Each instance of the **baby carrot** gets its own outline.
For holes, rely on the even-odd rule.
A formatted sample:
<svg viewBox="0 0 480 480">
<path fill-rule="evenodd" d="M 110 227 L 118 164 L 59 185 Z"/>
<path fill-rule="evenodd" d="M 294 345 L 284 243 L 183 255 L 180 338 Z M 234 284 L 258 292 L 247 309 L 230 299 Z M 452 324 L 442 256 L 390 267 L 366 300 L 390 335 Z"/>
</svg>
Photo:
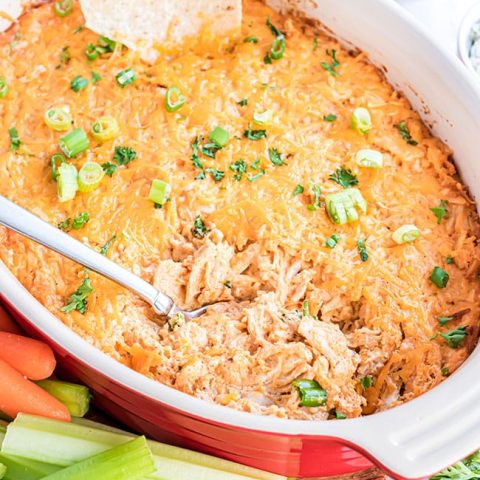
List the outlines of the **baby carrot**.
<svg viewBox="0 0 480 480">
<path fill-rule="evenodd" d="M 0 331 L 3 331 L 13 333 L 20 335 L 22 333 L 20 329 L 4 308 L 0 305 Z"/>
<path fill-rule="evenodd" d="M 32 380 L 40 380 L 50 377 L 53 372 L 56 365 L 56 361 L 53 353 L 50 347 L 46 344 L 40 341 L 6 332 L 0 332 L 0 358 L 8 363 L 23 375 Z"/>
<path fill-rule="evenodd" d="M 25 378 L 16 370 L 6 362 L 0 359 L 0 410 L 9 416 L 13 418 L 20 412 L 47 417 L 59 420 L 69 421 L 71 418 L 67 408 L 60 402 L 38 386 Z"/>
</svg>

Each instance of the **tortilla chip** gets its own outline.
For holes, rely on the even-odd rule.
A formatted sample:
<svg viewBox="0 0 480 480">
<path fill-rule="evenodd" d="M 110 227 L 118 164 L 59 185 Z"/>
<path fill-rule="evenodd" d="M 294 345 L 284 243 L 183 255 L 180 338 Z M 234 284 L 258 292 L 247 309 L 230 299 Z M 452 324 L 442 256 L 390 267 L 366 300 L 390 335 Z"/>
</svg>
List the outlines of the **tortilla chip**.
<svg viewBox="0 0 480 480">
<path fill-rule="evenodd" d="M 16 21 L 23 11 L 22 4 L 21 0 L 0 0 L 0 32 L 4 31 L 10 27 L 12 23 Z"/>
<path fill-rule="evenodd" d="M 148 60 L 152 52 L 152 47 L 169 41 L 177 42 L 188 36 L 192 36 L 198 33 L 202 26 L 208 23 L 210 28 L 219 35 L 224 35 L 240 30 L 242 17 L 242 0 L 100 0 L 80 0 L 81 7 L 86 21 L 86 26 L 92 30 L 124 44 L 130 48 L 142 51 L 142 56 Z"/>
</svg>

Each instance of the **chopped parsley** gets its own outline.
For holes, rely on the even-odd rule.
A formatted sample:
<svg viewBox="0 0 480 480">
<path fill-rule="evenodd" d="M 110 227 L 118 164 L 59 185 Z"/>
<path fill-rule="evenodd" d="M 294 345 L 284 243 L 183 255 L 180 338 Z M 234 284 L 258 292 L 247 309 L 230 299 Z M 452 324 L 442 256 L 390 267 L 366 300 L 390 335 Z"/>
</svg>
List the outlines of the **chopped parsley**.
<svg viewBox="0 0 480 480">
<path fill-rule="evenodd" d="M 372 376 L 366 376 L 360 379 L 360 385 L 361 385 L 363 390 L 366 390 L 374 385 L 374 381 Z"/>
<path fill-rule="evenodd" d="M 337 120 L 337 116 L 334 114 L 323 115 L 323 120 L 327 122 L 335 122 L 333 121 Z"/>
<path fill-rule="evenodd" d="M 244 98 L 237 102 L 238 105 L 244 107 L 242 106 L 246 106 L 248 103 L 248 99 L 246 98 Z"/>
<path fill-rule="evenodd" d="M 202 154 L 210 158 L 215 159 L 217 151 L 221 149 L 218 145 L 212 142 L 213 143 L 207 143 L 200 147 L 200 150 Z"/>
<path fill-rule="evenodd" d="M 285 165 L 285 164 L 281 157 L 281 154 L 277 149 L 273 148 L 269 148 L 268 152 L 269 154 L 269 158 L 272 163 L 277 166 L 281 166 Z"/>
<path fill-rule="evenodd" d="M 293 191 L 293 196 L 297 196 L 303 193 L 304 192 L 304 188 L 301 184 L 297 184 L 294 190 Z"/>
<path fill-rule="evenodd" d="M 265 171 L 264 169 L 260 169 L 260 170 L 257 174 L 253 175 L 248 174 L 247 176 L 247 180 L 250 182 L 253 182 L 257 180 L 264 175 L 265 175 Z"/>
<path fill-rule="evenodd" d="M 79 25 L 74 31 L 73 33 L 76 34 L 80 33 L 81 31 L 82 33 L 83 27 L 84 26 Z"/>
<path fill-rule="evenodd" d="M 79 311 L 81 314 L 85 314 L 86 312 L 88 302 L 87 297 L 94 291 L 90 283 L 90 280 L 88 276 L 86 276 L 82 283 L 76 291 L 68 298 L 67 303 L 61 310 L 66 313 L 69 313 L 75 310 Z"/>
<path fill-rule="evenodd" d="M 250 140 L 258 140 L 266 138 L 266 130 L 262 129 L 253 129 L 249 126 L 244 132 L 244 137 L 245 137 Z"/>
<path fill-rule="evenodd" d="M 447 216 L 448 212 L 447 211 L 447 207 L 448 201 L 446 200 L 441 200 L 438 207 L 433 207 L 430 209 L 437 219 L 437 224 L 440 224 L 443 218 Z"/>
<path fill-rule="evenodd" d="M 111 177 L 116 171 L 117 169 L 117 165 L 108 162 L 101 164 L 103 171 L 104 169 L 105 174 Z"/>
<path fill-rule="evenodd" d="M 357 240 L 357 248 L 362 262 L 366 262 L 367 261 L 369 257 L 366 246 L 366 240 Z"/>
<path fill-rule="evenodd" d="M 338 77 L 339 75 L 338 71 L 336 69 L 340 64 L 336 56 L 336 50 L 334 49 L 330 50 L 326 49 L 326 54 L 332 58 L 332 61 L 330 63 L 326 62 L 321 62 L 321 64 L 322 68 L 335 77 Z"/>
<path fill-rule="evenodd" d="M 443 326 L 444 326 L 449 322 L 453 320 L 456 320 L 463 317 L 464 315 L 468 314 L 471 310 L 472 309 L 468 308 L 455 313 L 450 316 L 443 316 L 437 317 L 438 322 Z"/>
<path fill-rule="evenodd" d="M 63 46 L 60 56 L 60 62 L 56 67 L 56 69 L 60 69 L 62 65 L 67 65 L 71 60 L 71 54 L 69 50 L 69 46 L 65 46 L 64 48 Z"/>
<path fill-rule="evenodd" d="M 348 169 L 344 169 L 342 166 L 336 169 L 335 173 L 330 175 L 329 178 L 330 180 L 334 181 L 340 185 L 345 188 L 354 187 L 352 186 L 358 185 L 359 182 L 356 176 Z"/>
<path fill-rule="evenodd" d="M 98 73 L 92 70 L 91 73 L 92 79 L 92 83 L 95 84 L 99 82 L 102 78 L 102 76 Z"/>
<path fill-rule="evenodd" d="M 78 93 L 79 92 L 87 87 L 89 82 L 88 80 L 80 75 L 78 75 L 71 81 L 70 86 L 73 91 Z"/>
<path fill-rule="evenodd" d="M 77 230 L 81 228 L 90 220 L 90 216 L 88 212 L 82 212 L 76 217 L 74 219 L 72 223 L 72 228 Z"/>
<path fill-rule="evenodd" d="M 244 43 L 251 43 L 255 44 L 258 43 L 258 38 L 255 36 L 248 36 L 244 38 Z"/>
<path fill-rule="evenodd" d="M 100 252 L 102 255 L 106 255 L 108 251 L 116 239 L 116 235 L 113 235 L 104 245 L 100 250 Z"/>
<path fill-rule="evenodd" d="M 18 151 L 22 143 L 19 137 L 18 130 L 14 127 L 13 127 L 9 129 L 10 143 L 10 150 L 13 151 Z"/>
<path fill-rule="evenodd" d="M 198 214 L 194 221 L 194 225 L 192 229 L 192 235 L 196 238 L 203 239 L 206 235 L 210 230 L 211 229 L 207 227 L 204 222 Z"/>
<path fill-rule="evenodd" d="M 196 137 L 191 145 L 192 151 L 192 155 L 191 157 L 194 167 L 199 169 L 203 169 L 203 165 L 200 159 L 199 154 L 199 137 Z"/>
<path fill-rule="evenodd" d="M 319 185 L 315 184 L 311 187 L 313 194 L 314 199 L 313 204 L 311 204 L 307 205 L 307 209 L 311 211 L 313 211 L 317 210 L 321 207 L 321 203 L 320 199 L 321 195 L 321 189 Z"/>
<path fill-rule="evenodd" d="M 220 181 L 224 178 L 225 174 L 225 172 L 217 169 L 211 168 L 206 168 L 205 171 L 205 173 L 210 173 L 215 182 L 219 182 Z"/>
<path fill-rule="evenodd" d="M 243 174 L 247 172 L 247 164 L 244 160 L 240 159 L 232 163 L 229 167 L 229 169 L 233 172 L 235 172 L 233 177 L 236 181 L 240 181 L 242 179 L 243 175 Z"/>
<path fill-rule="evenodd" d="M 430 478 L 430 480 L 474 480 L 480 478 L 480 452 L 477 452 L 462 461 L 458 462 L 435 475 Z M 443 370 L 442 368 L 442 374 L 445 374 Z"/>
<path fill-rule="evenodd" d="M 409 130 L 406 124 L 405 120 L 403 120 L 397 124 L 394 124 L 394 127 L 397 128 L 400 133 L 400 134 L 407 144 L 414 146 L 418 145 L 418 142 L 413 139 Z"/>
<path fill-rule="evenodd" d="M 450 371 L 448 367 L 443 367 L 441 370 L 442 375 L 444 376 L 448 376 L 450 375 Z"/>
<path fill-rule="evenodd" d="M 333 249 L 341 239 L 340 235 L 336 234 L 333 234 L 326 240 L 325 244 L 327 248 Z"/>
<path fill-rule="evenodd" d="M 126 165 L 135 159 L 137 155 L 136 151 L 132 147 L 116 146 L 114 152 L 113 159 L 117 165 Z"/>
<path fill-rule="evenodd" d="M 432 339 L 433 340 L 440 336 L 444 338 L 450 348 L 457 349 L 462 345 L 464 341 L 467 334 L 467 326 L 460 326 L 446 333 L 442 333 L 440 332 L 435 335 Z"/>
</svg>

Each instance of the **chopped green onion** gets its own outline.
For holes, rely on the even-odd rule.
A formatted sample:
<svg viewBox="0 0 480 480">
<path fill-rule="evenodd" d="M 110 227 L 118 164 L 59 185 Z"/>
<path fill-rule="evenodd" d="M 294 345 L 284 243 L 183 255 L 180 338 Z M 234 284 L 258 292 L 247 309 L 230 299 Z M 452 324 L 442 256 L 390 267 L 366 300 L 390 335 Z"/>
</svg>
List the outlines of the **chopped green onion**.
<svg viewBox="0 0 480 480">
<path fill-rule="evenodd" d="M 357 210 L 359 210 L 366 214 L 367 204 L 359 190 L 355 188 L 349 188 L 339 192 L 330 194 L 325 197 L 325 203 L 328 214 L 333 222 L 337 224 L 344 224 L 348 222 L 352 222 L 358 220 L 358 214 Z"/>
<path fill-rule="evenodd" d="M 60 64 L 56 66 L 56 70 L 57 69 L 61 68 L 61 65 L 64 64 L 66 65 L 67 64 L 71 61 L 71 55 L 69 50 L 69 46 L 66 46 L 62 48 L 62 49 L 60 57 Z"/>
<path fill-rule="evenodd" d="M 96 72 L 95 71 L 91 71 L 92 79 L 92 83 L 95 84 L 102 79 L 102 76 Z"/>
<path fill-rule="evenodd" d="M 439 266 L 435 266 L 432 273 L 429 278 L 438 288 L 444 288 L 446 287 L 449 280 L 449 276 L 447 272 L 440 267 Z"/>
<path fill-rule="evenodd" d="M 266 130 L 261 129 L 259 130 L 251 129 L 250 126 L 244 131 L 244 137 L 245 137 L 250 140 L 258 140 L 266 138 Z"/>
<path fill-rule="evenodd" d="M 160 205 L 164 205 L 168 199 L 171 192 L 171 185 L 163 180 L 154 179 L 151 185 L 150 192 L 148 198 L 150 200 L 156 204 Z"/>
<path fill-rule="evenodd" d="M 341 239 L 340 235 L 336 234 L 332 234 L 326 241 L 326 247 L 333 249 Z"/>
<path fill-rule="evenodd" d="M 255 124 L 260 125 L 267 125 L 271 123 L 272 122 L 273 114 L 271 110 L 266 110 L 264 111 L 259 113 L 255 112 L 253 116 L 253 120 Z"/>
<path fill-rule="evenodd" d="M 207 227 L 204 222 L 198 214 L 194 221 L 194 225 L 192 231 L 193 236 L 200 239 L 204 238 L 206 235 L 210 230 L 211 229 Z"/>
<path fill-rule="evenodd" d="M 345 188 L 352 187 L 359 184 L 359 182 L 356 176 L 348 169 L 342 168 L 344 167 L 340 167 L 336 169 L 335 173 L 329 176 L 329 180 L 334 181 Z"/>
<path fill-rule="evenodd" d="M 84 89 L 88 86 L 89 81 L 85 78 L 80 75 L 78 75 L 71 81 L 70 86 L 72 90 L 78 93 L 80 91 Z"/>
<path fill-rule="evenodd" d="M 119 127 L 117 122 L 115 118 L 110 116 L 103 116 L 94 122 L 91 129 L 91 133 L 94 138 L 98 141 L 102 143 L 113 139 L 118 135 L 119 131 Z"/>
<path fill-rule="evenodd" d="M 64 0 L 60 1 L 56 1 L 54 4 L 54 11 L 56 15 L 60 17 L 64 17 L 70 14 L 73 10 L 73 0 Z"/>
<path fill-rule="evenodd" d="M 264 169 L 260 169 L 260 171 L 254 175 L 248 174 L 247 176 L 247 180 L 252 183 L 259 179 L 260 178 L 266 174 L 264 173 L 266 173 Z M 253 166 L 252 167 L 253 169 Z"/>
<path fill-rule="evenodd" d="M 136 72 L 132 69 L 134 68 L 129 67 L 129 68 L 123 70 L 118 73 L 115 77 L 118 84 L 121 88 L 124 88 L 128 85 L 132 84 L 136 79 Z"/>
<path fill-rule="evenodd" d="M 430 209 L 437 219 L 437 224 L 440 224 L 443 218 L 447 216 L 448 212 L 447 213 L 447 208 L 448 200 L 441 200 L 439 206 L 437 207 L 433 207 Z"/>
<path fill-rule="evenodd" d="M 166 108 L 168 112 L 175 112 L 181 108 L 186 102 L 186 98 L 178 87 L 174 86 L 170 86 L 166 92 L 165 100 Z"/>
<path fill-rule="evenodd" d="M 225 176 L 225 172 L 224 171 L 212 168 L 206 168 L 205 171 L 205 173 L 210 173 L 215 182 L 221 181 L 224 177 Z"/>
<path fill-rule="evenodd" d="M 456 349 L 460 347 L 463 343 L 467 334 L 467 326 L 460 326 L 446 333 L 442 333 L 440 332 L 435 335 L 432 339 L 433 340 L 440 336 L 445 339 L 450 348 Z"/>
<path fill-rule="evenodd" d="M 116 46 L 116 41 L 112 40 L 105 36 L 100 36 L 98 40 L 98 42 L 97 49 L 100 54 L 109 53 L 113 52 L 115 50 Z"/>
<path fill-rule="evenodd" d="M 367 134 L 372 128 L 372 124 L 371 117 L 369 112 L 366 108 L 360 107 L 354 110 L 352 114 L 352 118 L 351 123 L 353 129 L 363 134 Z"/>
<path fill-rule="evenodd" d="M 315 380 L 303 379 L 297 379 L 292 384 L 297 390 L 300 397 L 300 406 L 311 407 L 316 407 L 325 405 L 327 398 L 327 392 L 321 388 L 320 384 Z"/>
<path fill-rule="evenodd" d="M 68 130 L 72 123 L 72 119 L 66 107 L 59 108 L 52 108 L 46 111 L 44 116 L 45 122 L 49 127 L 56 131 L 64 131 Z"/>
<path fill-rule="evenodd" d="M 142 436 L 95 455 L 50 475 L 45 480 L 83 480 L 87 478 L 100 478 L 103 480 L 131 480 L 143 478 L 155 472 L 156 470 L 152 455 L 145 438 Z"/>
<path fill-rule="evenodd" d="M 99 53 L 96 46 L 94 44 L 90 43 L 91 44 L 88 44 L 85 50 L 85 54 L 88 60 L 92 61 L 96 59 L 97 58 Z"/>
<path fill-rule="evenodd" d="M 335 415 L 336 419 L 346 419 L 347 417 L 347 415 L 342 412 L 341 412 L 337 410 L 335 410 Z"/>
<path fill-rule="evenodd" d="M 366 244 L 366 240 L 357 240 L 357 248 L 362 262 L 366 262 L 369 258 L 369 255 L 367 251 Z"/>
<path fill-rule="evenodd" d="M 412 242 L 418 239 L 421 233 L 419 229 L 415 225 L 411 224 L 403 225 L 397 229 L 395 231 L 392 235 L 393 240 L 398 244 L 400 244 Z"/>
<path fill-rule="evenodd" d="M 335 122 L 333 121 L 337 120 L 337 116 L 334 114 L 323 115 L 323 120 L 327 122 Z"/>
<path fill-rule="evenodd" d="M 36 382 L 39 386 L 65 405 L 72 416 L 79 417 L 83 417 L 88 412 L 91 396 L 88 387 L 81 385 L 55 380 L 45 379 Z"/>
<path fill-rule="evenodd" d="M 450 371 L 448 367 L 443 367 L 442 369 L 441 367 L 441 372 L 443 376 L 448 376 L 450 375 Z"/>
<path fill-rule="evenodd" d="M 248 99 L 246 98 L 244 98 L 237 102 L 238 105 L 243 107 L 244 106 L 248 105 Z"/>
<path fill-rule="evenodd" d="M 68 303 L 60 310 L 66 313 L 69 313 L 75 310 L 79 311 L 81 314 L 85 314 L 86 312 L 88 302 L 87 298 L 93 291 L 90 281 L 89 277 L 87 276 L 79 287 L 74 293 L 70 295 L 68 299 Z"/>
<path fill-rule="evenodd" d="M 360 383 L 362 387 L 363 390 L 366 390 L 374 385 L 374 381 L 372 376 L 366 376 L 360 379 Z"/>
<path fill-rule="evenodd" d="M 446 264 L 453 264 L 454 262 L 454 261 L 453 257 L 449 256 L 447 256 L 445 260 Z"/>
<path fill-rule="evenodd" d="M 60 148 L 65 154 L 68 158 L 74 158 L 76 157 L 88 149 L 89 145 L 89 141 L 87 135 L 82 129 L 78 128 L 60 138 L 59 145 Z"/>
<path fill-rule="evenodd" d="M 443 326 L 444 326 L 449 322 L 455 319 L 457 317 L 453 316 L 439 316 L 441 317 L 437 317 L 438 322 Z"/>
<path fill-rule="evenodd" d="M 255 36 L 248 36 L 244 38 L 244 43 L 258 43 L 258 38 Z"/>
<path fill-rule="evenodd" d="M 278 60 L 282 58 L 286 49 L 286 41 L 285 36 L 281 35 L 276 37 L 272 45 L 269 53 L 271 58 L 275 60 Z"/>
<path fill-rule="evenodd" d="M 466 308 L 449 316 L 443 316 L 437 317 L 438 322 L 443 326 L 444 326 L 449 322 L 453 320 L 457 320 L 461 318 L 465 315 L 469 313 L 470 313 L 471 309 L 470 308 Z"/>
<path fill-rule="evenodd" d="M 332 62 L 330 63 L 326 62 L 322 62 L 320 63 L 321 67 L 333 76 L 338 78 L 339 74 L 339 73 L 336 69 L 340 64 L 336 56 L 336 50 L 332 48 L 331 52 L 330 50 L 326 50 L 326 54 L 332 58 Z"/>
<path fill-rule="evenodd" d="M 223 128 L 219 126 L 218 126 L 210 133 L 209 138 L 218 148 L 222 148 L 225 147 L 229 140 L 229 132 L 227 131 Z"/>
<path fill-rule="evenodd" d="M 307 209 L 311 211 L 313 211 L 317 210 L 321 207 L 321 203 L 320 199 L 321 195 L 321 189 L 319 185 L 315 184 L 314 183 L 311 187 L 313 193 L 314 199 L 313 204 L 311 204 L 307 205 Z"/>
<path fill-rule="evenodd" d="M 9 90 L 5 77 L 1 76 L 0 77 L 0 98 L 4 98 L 8 94 Z"/>
<path fill-rule="evenodd" d="M 77 170 L 75 166 L 67 163 L 62 163 L 58 168 L 57 173 L 57 192 L 60 202 L 65 202 L 73 199 L 75 196 L 78 189 L 78 174 Z"/>
<path fill-rule="evenodd" d="M 363 167 L 374 168 L 381 168 L 383 165 L 383 154 L 377 150 L 367 149 L 361 149 L 356 154 L 356 162 L 359 166 Z"/>
<path fill-rule="evenodd" d="M 400 123 L 394 125 L 395 129 L 396 127 L 400 133 L 400 134 L 405 141 L 410 145 L 414 146 L 419 145 L 417 141 L 413 139 L 407 126 L 406 127 L 406 123 L 403 119 Z"/>
<path fill-rule="evenodd" d="M 50 160 L 51 168 L 51 178 L 55 181 L 57 181 L 58 175 L 58 165 L 66 162 L 64 155 L 57 153 L 52 155 Z"/>
<path fill-rule="evenodd" d="M 93 191 L 98 188 L 105 174 L 105 173 L 100 164 L 92 161 L 87 161 L 82 167 L 79 172 L 78 177 L 78 183 L 79 191 L 84 193 L 88 193 Z"/>
<path fill-rule="evenodd" d="M 22 143 L 22 142 L 19 137 L 18 130 L 14 127 L 13 127 L 9 129 L 10 145 L 10 150 L 13 151 L 18 151 Z"/>
<path fill-rule="evenodd" d="M 297 184 L 293 192 L 293 196 L 296 196 L 302 194 L 304 192 L 304 188 L 301 184 Z"/>
</svg>

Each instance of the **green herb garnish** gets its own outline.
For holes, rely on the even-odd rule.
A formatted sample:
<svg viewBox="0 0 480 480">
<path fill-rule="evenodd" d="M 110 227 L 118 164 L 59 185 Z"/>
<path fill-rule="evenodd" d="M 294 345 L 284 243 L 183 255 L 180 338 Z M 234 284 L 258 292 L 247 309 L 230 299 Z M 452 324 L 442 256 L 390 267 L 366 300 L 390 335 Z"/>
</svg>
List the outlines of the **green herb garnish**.
<svg viewBox="0 0 480 480">
<path fill-rule="evenodd" d="M 440 224 L 443 218 L 447 216 L 448 212 L 447 211 L 447 207 L 448 201 L 446 200 L 441 200 L 439 206 L 430 208 L 430 209 L 437 219 L 437 224 Z"/>
<path fill-rule="evenodd" d="M 360 385 L 361 385 L 363 390 L 366 390 L 374 385 L 374 380 L 372 376 L 366 376 L 360 379 Z"/>
<path fill-rule="evenodd" d="M 236 181 L 240 181 L 242 179 L 243 175 L 243 174 L 247 172 L 247 164 L 244 160 L 240 159 L 232 163 L 229 167 L 231 171 L 235 172 L 234 176 L 233 176 Z"/>
<path fill-rule="evenodd" d="M 248 103 L 248 99 L 246 98 L 244 98 L 237 102 L 238 105 L 244 107 L 242 106 L 246 106 Z"/>
<path fill-rule="evenodd" d="M 78 93 L 79 92 L 87 87 L 89 82 L 88 80 L 80 75 L 78 75 L 71 81 L 70 86 L 73 91 Z"/>
<path fill-rule="evenodd" d="M 210 230 L 211 229 L 207 227 L 204 222 L 198 214 L 194 221 L 194 225 L 192 229 L 192 235 L 196 238 L 203 239 L 206 235 Z"/>
<path fill-rule="evenodd" d="M 327 398 L 327 392 L 320 385 L 317 381 L 308 379 L 298 379 L 291 383 L 297 390 L 300 397 L 300 406 L 309 407 L 316 407 L 325 405 Z"/>
<path fill-rule="evenodd" d="M 346 188 L 352 187 L 359 184 L 359 182 L 356 176 L 348 169 L 344 169 L 342 166 L 336 169 L 335 173 L 330 175 L 328 179 L 337 183 L 343 187 Z"/>
<path fill-rule="evenodd" d="M 405 120 L 403 120 L 399 123 L 394 125 L 394 127 L 397 128 L 400 133 L 400 134 L 405 141 L 410 145 L 414 146 L 418 145 L 418 142 L 413 139 L 407 126 Z"/>
<path fill-rule="evenodd" d="M 100 250 L 100 252 L 102 255 L 106 255 L 108 251 L 116 239 L 116 235 L 113 235 L 103 246 Z"/>
<path fill-rule="evenodd" d="M 281 166 L 285 165 L 285 164 L 281 157 L 281 154 L 277 149 L 273 148 L 269 148 L 268 152 L 269 154 L 269 158 L 272 163 L 277 166 Z"/>
<path fill-rule="evenodd" d="M 298 184 L 297 184 L 293 192 L 293 196 L 296 196 L 302 194 L 304 191 L 304 187 L 302 185 Z"/>
<path fill-rule="evenodd" d="M 327 122 L 334 122 L 337 118 L 338 117 L 334 114 L 323 115 L 323 120 Z"/>
<path fill-rule="evenodd" d="M 88 276 L 86 276 L 79 288 L 68 298 L 67 303 L 61 310 L 66 313 L 69 313 L 75 310 L 79 311 L 81 314 L 85 314 L 86 312 L 88 302 L 87 299 L 89 295 L 94 291 L 90 283 L 90 280 Z"/>
<path fill-rule="evenodd" d="M 18 151 L 22 143 L 19 137 L 18 130 L 14 127 L 13 127 L 9 129 L 10 143 L 10 150 L 13 151 Z"/>
<path fill-rule="evenodd" d="M 449 280 L 449 276 L 447 272 L 440 267 L 439 266 L 435 266 L 432 273 L 429 278 L 438 288 L 445 288 Z"/>
<path fill-rule="evenodd" d="M 132 147 L 118 146 L 114 149 L 113 161 L 118 165 L 126 165 L 135 159 L 137 155 L 136 151 Z"/>
<path fill-rule="evenodd" d="M 321 203 L 320 199 L 321 195 L 321 189 L 319 185 L 315 184 L 311 186 L 314 198 L 313 204 L 311 204 L 307 205 L 307 209 L 311 211 L 313 211 L 317 210 L 321 207 Z"/>
<path fill-rule="evenodd" d="M 357 248 L 362 262 L 366 262 L 367 261 L 369 257 L 366 246 L 366 240 L 357 240 Z"/>
<path fill-rule="evenodd" d="M 435 335 L 432 339 L 433 340 L 440 336 L 445 339 L 449 347 L 454 349 L 458 349 L 462 345 L 467 334 L 467 326 L 460 326 L 446 333 L 442 333 L 440 332 Z"/>
<path fill-rule="evenodd" d="M 249 126 L 244 132 L 244 137 L 245 137 L 250 140 L 258 140 L 266 138 L 266 130 L 262 129 L 253 129 Z"/>
<path fill-rule="evenodd" d="M 258 38 L 255 36 L 248 36 L 244 38 L 244 43 L 251 43 L 255 44 L 258 43 Z"/>
<path fill-rule="evenodd" d="M 341 239 L 340 235 L 336 234 L 332 234 L 326 241 L 326 247 L 333 249 Z"/>
<path fill-rule="evenodd" d="M 326 54 L 332 58 L 332 61 L 330 63 L 326 62 L 321 62 L 321 64 L 322 68 L 335 77 L 338 77 L 339 75 L 338 71 L 336 69 L 340 64 L 336 56 L 336 50 L 334 49 L 330 50 L 326 49 Z"/>
</svg>

